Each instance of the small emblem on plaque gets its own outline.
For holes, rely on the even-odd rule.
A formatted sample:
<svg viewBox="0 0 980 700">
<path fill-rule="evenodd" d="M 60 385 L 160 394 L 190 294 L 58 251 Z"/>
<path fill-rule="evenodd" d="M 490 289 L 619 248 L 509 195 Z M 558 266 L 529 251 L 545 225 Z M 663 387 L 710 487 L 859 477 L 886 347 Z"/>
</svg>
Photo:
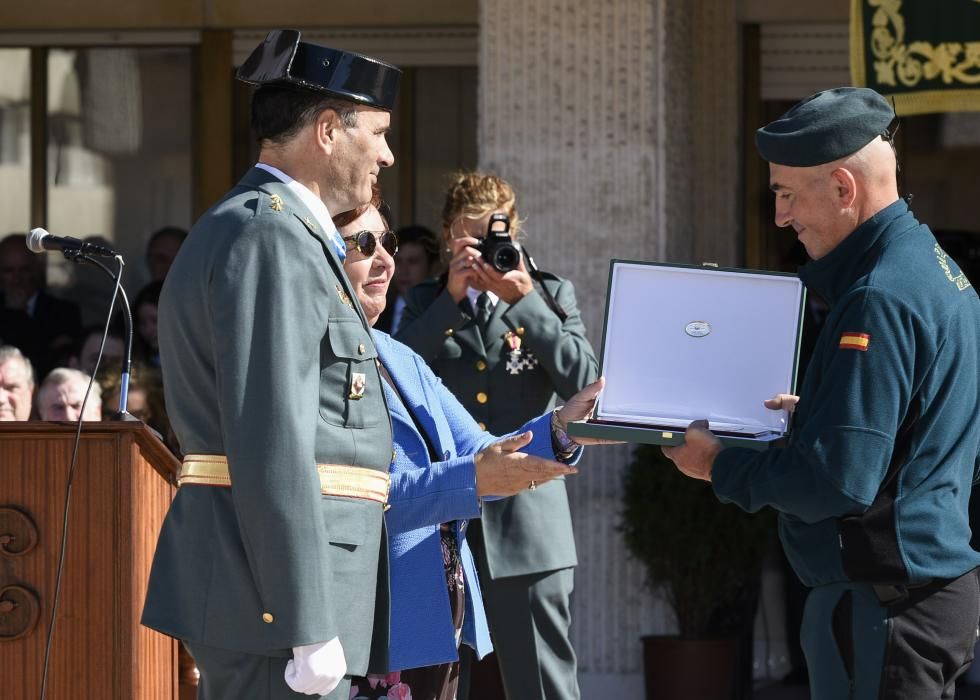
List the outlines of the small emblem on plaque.
<svg viewBox="0 0 980 700">
<path fill-rule="evenodd" d="M 685 326 L 685 333 L 691 337 L 698 338 L 706 336 L 711 333 L 711 328 L 709 323 L 705 321 L 692 321 Z"/>
</svg>

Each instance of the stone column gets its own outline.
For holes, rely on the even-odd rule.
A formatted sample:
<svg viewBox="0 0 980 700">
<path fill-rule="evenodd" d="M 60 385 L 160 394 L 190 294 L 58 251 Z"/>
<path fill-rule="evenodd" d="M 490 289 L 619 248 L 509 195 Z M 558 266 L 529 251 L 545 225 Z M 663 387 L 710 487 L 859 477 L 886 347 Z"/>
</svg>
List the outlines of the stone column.
<svg viewBox="0 0 980 700">
<path fill-rule="evenodd" d="M 722 265 L 739 265 L 743 258 L 743 234 L 741 230 L 740 127 L 742 110 L 739 89 L 741 56 L 734 0 L 664 0 L 663 21 L 662 91 L 663 106 L 659 113 L 663 122 L 662 157 L 666 193 L 663 214 L 667 256 L 672 261 L 693 263 L 716 262 Z"/>
<path fill-rule="evenodd" d="M 736 179 L 738 171 L 738 52 L 734 2 L 713 0 L 482 0 L 480 10 L 478 147 L 480 167 L 500 174 L 517 186 L 519 211 L 526 220 L 527 244 L 540 267 L 573 280 L 593 345 L 599 350 L 610 258 L 734 264 L 740 251 Z M 633 451 L 628 447 L 592 449 L 579 475 L 568 480 L 579 552 L 572 633 L 579 657 L 584 697 L 639 697 L 639 635 L 670 631 L 673 623 L 660 598 L 645 587 L 643 567 L 628 558 L 619 532 L 622 472 Z"/>
</svg>

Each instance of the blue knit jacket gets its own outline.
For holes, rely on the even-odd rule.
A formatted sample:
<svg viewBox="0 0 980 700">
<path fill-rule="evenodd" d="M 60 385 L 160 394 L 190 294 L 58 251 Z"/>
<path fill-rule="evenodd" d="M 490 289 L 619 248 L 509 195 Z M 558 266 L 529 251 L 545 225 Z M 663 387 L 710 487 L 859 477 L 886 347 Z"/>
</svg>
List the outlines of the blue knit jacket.
<svg viewBox="0 0 980 700">
<path fill-rule="evenodd" d="M 374 339 L 380 358 L 408 406 L 385 384 L 384 388 L 391 414 L 395 457 L 391 468 L 390 509 L 385 513 L 389 546 L 391 599 L 390 671 L 444 663 L 458 659 L 439 535 L 440 523 L 456 521 L 466 589 L 463 641 L 473 647 L 480 658 L 492 650 L 473 557 L 465 540 L 465 519 L 479 517 L 481 505 L 477 495 L 474 456 L 497 438 L 482 429 L 414 351 L 381 331 L 374 331 Z M 550 412 L 525 424 L 514 433 L 532 430 L 534 438 L 524 452 L 554 459 L 550 427 Z M 427 447 L 406 409 L 410 410 L 429 438 L 441 460 L 432 463 Z"/>
</svg>

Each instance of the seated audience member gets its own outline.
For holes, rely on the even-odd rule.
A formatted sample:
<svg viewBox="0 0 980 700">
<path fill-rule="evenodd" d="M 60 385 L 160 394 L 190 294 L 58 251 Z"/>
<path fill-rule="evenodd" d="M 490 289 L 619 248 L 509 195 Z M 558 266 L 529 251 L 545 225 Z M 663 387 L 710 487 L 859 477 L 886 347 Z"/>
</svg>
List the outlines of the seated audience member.
<svg viewBox="0 0 980 700">
<path fill-rule="evenodd" d="M 186 230 L 177 227 L 167 226 L 156 231 L 150 238 L 147 244 L 145 260 L 150 276 L 151 282 L 162 282 L 165 278 L 168 271 L 180 247 L 188 234 Z"/>
<path fill-rule="evenodd" d="M 34 378 L 33 371 L 30 361 L 15 347 L 6 345 L 0 347 L 0 421 L 26 421 L 30 419 L 34 386 Z"/>
<path fill-rule="evenodd" d="M 138 368 L 134 368 L 129 379 L 127 402 L 127 412 L 145 423 L 149 424 L 153 414 L 149 399 L 148 391 L 138 378 L 142 373 Z M 119 411 L 119 405 L 121 381 L 121 373 L 116 369 L 101 369 L 96 378 L 102 389 L 103 408 L 104 420 L 113 420 L 112 416 Z"/>
<path fill-rule="evenodd" d="M 102 421 L 102 404 L 101 387 L 94 381 L 82 414 L 83 401 L 91 377 L 78 370 L 67 368 L 56 368 L 46 376 L 38 392 L 38 416 L 41 421 L 77 421 L 81 415 L 84 421 Z"/>
<path fill-rule="evenodd" d="M 103 326 L 92 326 L 83 331 L 76 355 L 70 366 L 90 375 L 94 372 L 102 342 Z M 110 370 L 118 374 L 122 364 L 122 360 L 125 352 L 124 330 L 120 327 L 111 324 L 107 335 L 99 369 L 100 377 L 103 371 Z"/>
<path fill-rule="evenodd" d="M 18 347 L 31 361 L 41 376 L 51 367 L 51 356 L 59 347 L 72 343 L 79 333 L 81 324 L 79 310 L 75 304 L 56 298 L 43 291 L 43 269 L 44 257 L 33 254 L 26 248 L 26 235 L 12 234 L 0 240 L 0 327 L 5 342 Z"/>
<path fill-rule="evenodd" d="M 170 433 L 169 422 L 166 417 L 162 383 L 158 369 L 140 363 L 133 365 L 130 377 L 128 390 L 127 411 L 156 431 L 163 439 Z M 110 420 L 119 409 L 119 393 L 121 381 L 121 375 L 118 368 L 114 366 L 101 369 L 96 378 L 102 389 L 104 419 Z"/>
<path fill-rule="evenodd" d="M 434 232 L 423 226 L 408 226 L 397 230 L 398 250 L 394 257 L 395 261 L 395 269 L 385 309 L 375 327 L 379 330 L 390 333 L 397 331 L 405 305 L 405 295 L 410 288 L 438 274 L 440 263 L 438 239 Z"/>
<path fill-rule="evenodd" d="M 142 289 L 137 296 L 133 306 L 134 328 L 134 360 L 138 360 L 154 367 L 160 368 L 158 336 L 157 326 L 159 297 L 162 287 L 162 282 L 151 282 Z"/>
</svg>

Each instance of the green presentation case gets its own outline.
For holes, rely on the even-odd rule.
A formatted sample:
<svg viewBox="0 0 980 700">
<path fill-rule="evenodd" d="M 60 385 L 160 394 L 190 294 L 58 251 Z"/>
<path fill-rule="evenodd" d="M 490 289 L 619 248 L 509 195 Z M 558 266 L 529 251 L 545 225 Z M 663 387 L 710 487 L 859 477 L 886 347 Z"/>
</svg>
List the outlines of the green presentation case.
<svg viewBox="0 0 980 700">
<path fill-rule="evenodd" d="M 683 444 L 685 429 L 692 420 L 708 419 L 710 428 L 726 446 L 740 446 L 763 450 L 786 437 L 790 429 L 790 413 L 766 409 L 762 401 L 782 392 L 794 395 L 806 292 L 798 276 L 788 273 L 613 259 L 610 266 L 601 354 L 601 371 L 607 382 L 592 420 L 568 424 L 569 435 L 664 445 Z"/>
</svg>

